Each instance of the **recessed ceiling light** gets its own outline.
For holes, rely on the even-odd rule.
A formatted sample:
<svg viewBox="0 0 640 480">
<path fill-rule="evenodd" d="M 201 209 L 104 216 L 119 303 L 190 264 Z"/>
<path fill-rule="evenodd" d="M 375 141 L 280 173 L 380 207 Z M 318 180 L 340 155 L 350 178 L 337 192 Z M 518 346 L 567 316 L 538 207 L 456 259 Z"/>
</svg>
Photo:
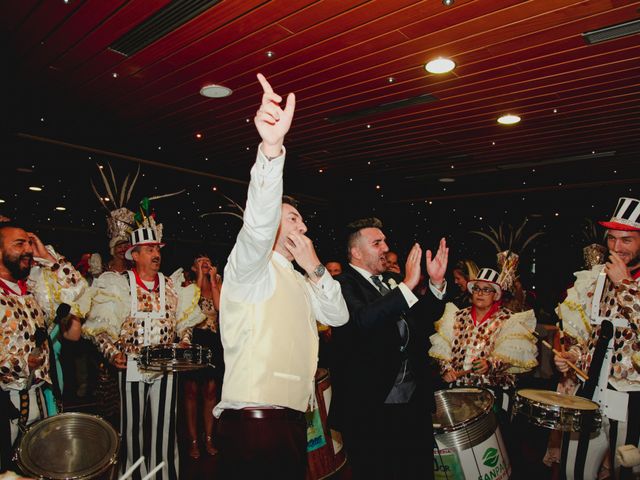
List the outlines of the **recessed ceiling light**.
<svg viewBox="0 0 640 480">
<path fill-rule="evenodd" d="M 448 7 L 453 5 L 455 0 L 442 0 L 443 5 Z"/>
<path fill-rule="evenodd" d="M 395 78 L 391 76 L 387 78 L 387 82 L 389 83 L 393 83 L 395 82 Z"/>
<path fill-rule="evenodd" d="M 202 140 L 203 138 L 203 134 L 200 132 L 199 132 L 195 134 L 195 138 L 198 140 Z"/>
<path fill-rule="evenodd" d="M 449 72 L 455 68 L 456 64 L 451 60 L 447 58 L 440 57 L 435 59 L 428 62 L 425 66 L 425 68 L 428 72 L 436 74 L 441 74 Z"/>
<path fill-rule="evenodd" d="M 37 192 L 42 191 L 42 187 L 34 186 L 30 186 L 29 189 L 30 191 L 34 191 Z"/>
<path fill-rule="evenodd" d="M 268 57 L 267 58 L 271 59 L 275 57 L 275 52 L 271 51 L 268 51 L 264 54 Z"/>
<path fill-rule="evenodd" d="M 0 199 L 0 204 L 3 203 L 5 203 L 5 200 L 4 199 Z"/>
<path fill-rule="evenodd" d="M 66 211 L 66 208 L 62 206 L 58 206 L 54 208 L 56 209 L 54 210 L 61 211 Z"/>
<path fill-rule="evenodd" d="M 113 78 L 118 78 L 118 76 L 119 76 L 117 72 L 113 72 L 112 75 Z"/>
<path fill-rule="evenodd" d="M 519 116 L 511 114 L 505 114 L 498 118 L 497 122 L 504 125 L 510 125 L 518 123 L 521 119 Z"/>
<path fill-rule="evenodd" d="M 455 182 L 455 179 L 450 177 L 443 177 L 438 179 L 438 181 L 442 183 L 451 183 Z"/>
<path fill-rule="evenodd" d="M 232 90 L 226 87 L 220 85 L 213 84 L 207 85 L 201 88 L 200 94 L 206 97 L 213 98 L 222 98 L 230 96 L 232 94 Z"/>
</svg>

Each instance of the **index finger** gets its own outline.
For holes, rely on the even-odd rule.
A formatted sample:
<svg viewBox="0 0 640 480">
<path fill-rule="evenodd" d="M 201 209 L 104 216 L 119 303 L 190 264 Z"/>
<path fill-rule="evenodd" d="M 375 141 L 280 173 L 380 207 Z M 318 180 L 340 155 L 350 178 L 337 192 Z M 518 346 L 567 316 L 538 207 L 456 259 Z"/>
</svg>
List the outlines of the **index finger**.
<svg viewBox="0 0 640 480">
<path fill-rule="evenodd" d="M 263 89 L 264 93 L 273 93 L 273 90 L 271 86 L 264 76 L 260 73 L 258 73 L 257 76 L 258 80 L 260 83 Z"/>
</svg>

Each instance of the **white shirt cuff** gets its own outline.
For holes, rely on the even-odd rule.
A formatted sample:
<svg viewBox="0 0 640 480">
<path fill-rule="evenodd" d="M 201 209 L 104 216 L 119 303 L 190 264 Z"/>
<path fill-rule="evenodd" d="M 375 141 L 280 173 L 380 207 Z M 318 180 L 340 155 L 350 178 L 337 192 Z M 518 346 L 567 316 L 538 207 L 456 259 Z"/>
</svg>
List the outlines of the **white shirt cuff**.
<svg viewBox="0 0 640 480">
<path fill-rule="evenodd" d="M 431 292 L 435 295 L 437 299 L 442 300 L 444 296 L 446 293 L 446 286 L 447 288 L 446 280 L 444 280 L 442 286 L 441 284 L 442 289 L 441 291 L 437 289 L 435 285 L 429 279 L 429 288 Z"/>
<path fill-rule="evenodd" d="M 402 283 L 400 283 L 398 287 L 399 288 L 409 307 L 410 308 L 416 303 L 418 302 L 418 299 L 415 295 L 409 288 L 406 284 Z"/>
</svg>

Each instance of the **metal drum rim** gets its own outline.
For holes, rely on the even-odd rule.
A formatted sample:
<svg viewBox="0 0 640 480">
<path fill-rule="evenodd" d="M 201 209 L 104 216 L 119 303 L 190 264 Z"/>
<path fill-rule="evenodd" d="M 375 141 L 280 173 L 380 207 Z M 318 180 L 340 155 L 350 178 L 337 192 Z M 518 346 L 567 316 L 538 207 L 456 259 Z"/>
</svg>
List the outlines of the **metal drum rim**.
<svg viewBox="0 0 640 480">
<path fill-rule="evenodd" d="M 490 405 L 475 415 L 454 425 L 446 426 L 441 425 L 439 426 L 433 425 L 434 433 L 449 433 L 457 431 L 467 427 L 472 424 L 480 420 L 485 415 L 491 412 L 495 399 L 493 393 L 487 389 L 479 387 L 463 387 L 461 388 L 443 389 L 435 392 L 434 397 L 443 392 L 447 392 L 456 391 L 460 393 L 468 392 L 469 393 L 475 392 L 480 393 L 486 393 L 491 396 L 492 401 Z"/>
<path fill-rule="evenodd" d="M 89 480 L 104 473 L 117 464 L 120 442 L 120 436 L 114 428 L 104 419 L 98 415 L 88 414 L 80 412 L 64 412 L 40 420 L 34 423 L 27 428 L 22 436 L 20 444 L 16 449 L 16 462 L 21 470 L 40 479 L 55 480 Z M 103 465 L 80 475 L 64 476 L 47 476 L 44 474 L 51 473 L 46 471 L 36 472 L 29 469 L 32 468 L 24 463 L 22 457 L 23 447 L 22 442 L 26 439 L 28 434 L 38 429 L 43 428 L 44 423 L 49 424 L 55 421 L 59 421 L 61 416 L 68 418 L 89 418 L 100 421 L 98 423 L 108 426 L 105 429 L 110 435 L 114 441 L 114 451 Z"/>
</svg>

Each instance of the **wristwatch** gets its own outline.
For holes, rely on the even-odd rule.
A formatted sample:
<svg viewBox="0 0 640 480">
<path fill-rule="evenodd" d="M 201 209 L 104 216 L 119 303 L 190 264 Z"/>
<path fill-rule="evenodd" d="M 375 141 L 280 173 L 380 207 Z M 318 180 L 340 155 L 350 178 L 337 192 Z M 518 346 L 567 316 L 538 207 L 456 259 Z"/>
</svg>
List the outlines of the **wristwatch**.
<svg viewBox="0 0 640 480">
<path fill-rule="evenodd" d="M 324 274 L 326 270 L 325 266 L 321 264 L 317 265 L 313 272 L 313 273 L 316 278 L 321 278 Z"/>
</svg>

